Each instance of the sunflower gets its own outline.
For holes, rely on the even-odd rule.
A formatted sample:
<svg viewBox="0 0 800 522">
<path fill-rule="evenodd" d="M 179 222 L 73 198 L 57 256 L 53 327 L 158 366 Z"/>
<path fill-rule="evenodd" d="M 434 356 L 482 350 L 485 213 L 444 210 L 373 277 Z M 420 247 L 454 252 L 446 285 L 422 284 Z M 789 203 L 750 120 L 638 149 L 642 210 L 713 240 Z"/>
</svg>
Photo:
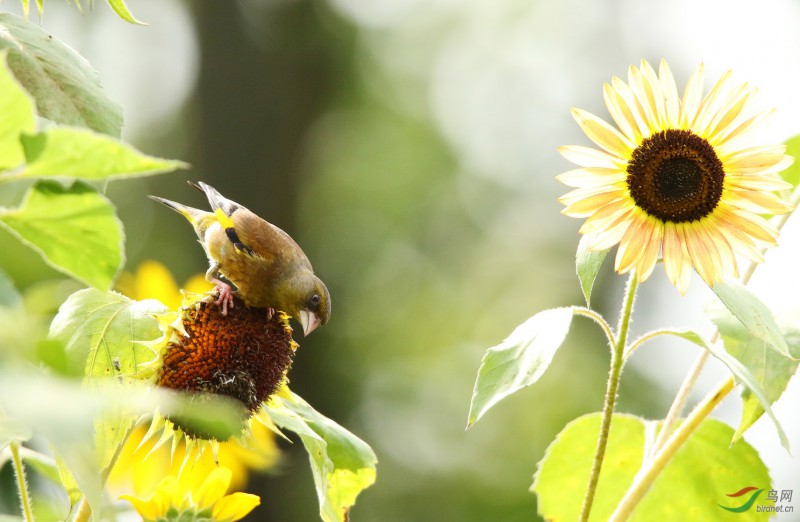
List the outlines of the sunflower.
<svg viewBox="0 0 800 522">
<path fill-rule="evenodd" d="M 140 425 L 133 430 L 122 450 L 109 478 L 109 486 L 116 495 L 132 491 L 138 495 L 148 495 L 155 491 L 159 477 L 180 472 L 183 482 L 195 482 L 199 484 L 218 465 L 232 470 L 231 485 L 232 489 L 241 489 L 247 484 L 250 470 L 265 470 L 276 466 L 280 456 L 274 432 L 262 422 L 248 422 L 246 428 L 247 437 L 238 437 L 211 445 L 207 444 L 194 444 L 189 448 L 181 436 L 175 447 L 152 435 L 158 434 L 158 428 L 177 434 L 168 428 L 168 421 L 157 415 L 149 431 L 147 425 Z M 122 293 L 137 299 L 156 298 L 172 309 L 179 309 L 184 299 L 174 278 L 164 265 L 156 261 L 146 260 L 139 265 L 135 273 L 123 273 L 117 286 Z M 192 276 L 183 286 L 190 293 L 202 293 L 213 288 L 201 275 Z M 192 460 L 192 466 L 183 466 L 187 460 Z M 164 351 L 166 346 L 159 346 L 159 350 Z"/>
<path fill-rule="evenodd" d="M 634 269 L 642 282 L 650 276 L 661 253 L 669 281 L 685 294 L 693 268 L 710 287 L 728 274 L 738 277 L 737 254 L 759 263 L 763 260 L 762 249 L 777 244 L 778 231 L 765 219 L 770 215 L 783 214 L 792 209 L 775 191 L 792 188 L 778 174 L 792 163 L 783 145 L 753 144 L 753 131 L 767 113 L 753 113 L 749 110 L 755 90 L 746 84 L 733 84 L 729 70 L 703 97 L 703 65 L 697 67 L 680 98 L 671 70 L 663 59 L 657 72 L 643 59 L 639 68 L 629 67 L 627 83 L 615 77 L 604 88 L 604 100 L 616 127 L 581 109 L 573 109 L 573 116 L 587 136 L 602 150 L 578 146 L 559 147 L 562 156 L 581 167 L 556 176 L 561 182 L 576 188 L 558 200 L 567 207 L 562 212 L 570 217 L 587 218 L 579 232 L 590 236 L 590 250 L 604 250 L 618 244 L 614 270 L 622 274 Z"/>
<path fill-rule="evenodd" d="M 210 472 L 201 484 L 197 485 L 192 481 L 185 481 L 183 476 L 168 475 L 161 482 L 147 501 L 127 494 L 121 498 L 131 502 L 145 522 L 178 521 L 233 522 L 241 519 L 260 504 L 260 498 L 256 495 L 238 492 L 226 496 L 231 480 L 231 471 L 223 467 L 217 467 Z"/>
</svg>

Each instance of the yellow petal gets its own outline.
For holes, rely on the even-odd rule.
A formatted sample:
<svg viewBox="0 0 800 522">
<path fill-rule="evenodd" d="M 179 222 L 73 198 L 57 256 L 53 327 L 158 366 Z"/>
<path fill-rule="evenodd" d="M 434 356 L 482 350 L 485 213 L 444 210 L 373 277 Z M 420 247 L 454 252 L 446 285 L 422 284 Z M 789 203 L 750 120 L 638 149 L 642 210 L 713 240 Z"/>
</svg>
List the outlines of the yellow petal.
<svg viewBox="0 0 800 522">
<path fill-rule="evenodd" d="M 608 84 L 604 84 L 603 89 L 604 100 L 607 108 L 614 121 L 625 136 L 632 142 L 637 143 L 641 141 L 642 136 L 640 132 L 635 118 L 628 105 L 614 89 Z"/>
<path fill-rule="evenodd" d="M 692 124 L 699 108 L 702 95 L 704 71 L 704 65 L 700 64 L 687 83 L 682 100 L 679 120 L 681 128 L 689 128 Z"/>
<path fill-rule="evenodd" d="M 635 134 L 640 137 L 635 143 L 641 143 L 641 138 L 650 136 L 653 131 L 648 124 L 644 109 L 631 89 L 631 87 L 618 77 L 612 77 L 612 87 L 622 101 L 630 112 L 633 118 L 633 121 L 638 129 Z"/>
<path fill-rule="evenodd" d="M 647 241 L 652 230 L 648 230 L 647 224 L 648 218 L 640 214 L 636 216 L 627 228 L 620 241 L 615 260 L 615 270 L 619 273 L 626 273 L 636 265 L 640 260 Z"/>
<path fill-rule="evenodd" d="M 604 185 L 612 185 L 626 180 L 628 174 L 615 168 L 593 167 L 585 167 L 587 168 L 574 169 L 563 173 L 556 176 L 556 179 L 568 186 L 575 187 L 598 187 Z"/>
<path fill-rule="evenodd" d="M 569 146 L 562 146 L 557 149 L 560 154 L 569 161 L 583 167 L 623 168 L 628 162 L 619 158 L 593 148 L 574 145 Z"/>
<path fill-rule="evenodd" d="M 234 522 L 240 520 L 261 503 L 259 496 L 247 493 L 240 492 L 236 492 L 221 499 L 213 508 L 212 514 L 214 521 L 229 521 Z"/>
<path fill-rule="evenodd" d="M 609 153 L 622 159 L 626 159 L 630 158 L 635 145 L 612 126 L 588 112 L 576 108 L 572 110 L 573 116 L 586 135 L 595 143 Z"/>
<path fill-rule="evenodd" d="M 650 236 L 645 246 L 644 251 L 636 267 L 638 278 L 643 283 L 652 273 L 654 269 L 662 246 L 663 234 L 663 223 L 655 219 L 649 219 L 646 226 L 651 229 L 646 233 Z"/>
<path fill-rule="evenodd" d="M 676 224 L 668 221 L 664 226 L 663 255 L 666 273 L 671 283 L 678 288 L 681 294 L 685 294 L 690 282 L 691 274 L 691 265 L 686 247 Z"/>
<path fill-rule="evenodd" d="M 680 104 L 680 98 L 678 94 L 677 87 L 674 77 L 666 61 L 662 59 L 659 65 L 659 79 L 664 97 L 664 102 L 666 114 L 666 126 L 673 128 L 679 128 Z"/>
<path fill-rule="evenodd" d="M 707 131 L 712 119 L 716 115 L 720 100 L 728 91 L 729 81 L 733 72 L 729 70 L 723 74 L 705 97 L 701 103 L 697 114 L 691 125 L 698 135 L 704 138 L 708 136 Z"/>
<path fill-rule="evenodd" d="M 136 272 L 137 294 L 134 298 L 141 299 L 153 298 L 162 302 L 171 309 L 176 309 L 180 306 L 181 296 L 177 285 L 172 275 L 164 265 L 156 261 L 150 260 L 145 260 L 139 266 Z"/>
<path fill-rule="evenodd" d="M 220 467 L 216 467 L 208 476 L 205 481 L 192 497 L 194 505 L 199 509 L 204 509 L 218 502 L 226 493 L 231 480 L 231 472 L 228 468 Z"/>
<path fill-rule="evenodd" d="M 657 109 L 655 106 L 654 94 L 651 86 L 644 76 L 642 71 L 631 65 L 628 70 L 628 83 L 641 109 L 649 130 L 654 131 L 662 130 L 661 123 L 659 120 Z"/>
<path fill-rule="evenodd" d="M 129 495 L 123 495 L 118 498 L 131 502 L 134 508 L 145 521 L 154 521 L 160 516 L 164 515 L 165 511 L 160 511 L 156 505 L 152 501 L 145 501 Z"/>
</svg>

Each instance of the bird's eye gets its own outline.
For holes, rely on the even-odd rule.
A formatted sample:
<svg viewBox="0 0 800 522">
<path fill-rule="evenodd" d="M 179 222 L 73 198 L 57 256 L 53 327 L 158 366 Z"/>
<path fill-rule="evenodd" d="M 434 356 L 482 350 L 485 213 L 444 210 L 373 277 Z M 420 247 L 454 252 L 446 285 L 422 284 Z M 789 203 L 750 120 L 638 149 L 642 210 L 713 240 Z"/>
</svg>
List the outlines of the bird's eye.
<svg viewBox="0 0 800 522">
<path fill-rule="evenodd" d="M 319 304 L 319 303 L 321 299 L 319 294 L 314 294 L 311 298 L 311 303 L 315 305 Z"/>
</svg>

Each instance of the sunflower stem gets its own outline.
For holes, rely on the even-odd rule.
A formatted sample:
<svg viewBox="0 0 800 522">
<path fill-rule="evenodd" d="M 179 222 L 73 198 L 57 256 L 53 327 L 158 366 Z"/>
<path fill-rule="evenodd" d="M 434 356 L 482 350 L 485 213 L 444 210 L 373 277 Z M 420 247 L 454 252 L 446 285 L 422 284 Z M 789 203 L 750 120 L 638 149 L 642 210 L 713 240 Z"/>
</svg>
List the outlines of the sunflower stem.
<svg viewBox="0 0 800 522">
<path fill-rule="evenodd" d="M 610 343 L 611 353 L 611 362 L 601 422 L 601 426 L 586 492 L 584 498 L 579 522 L 587 522 L 589 517 L 601 470 L 608 441 L 612 418 L 614 411 L 622 368 L 624 361 L 623 355 L 625 350 L 629 328 L 630 320 L 638 282 L 635 270 L 633 270 L 627 282 L 616 339 L 616 343 Z"/>
<path fill-rule="evenodd" d="M 730 377 L 704 399 L 681 424 L 663 447 L 657 450 L 653 458 L 648 462 L 648 466 L 642 468 L 635 478 L 632 484 L 610 518 L 608 522 L 621 522 L 626 521 L 664 467 L 710 413 L 734 387 L 734 377 Z"/>
<path fill-rule="evenodd" d="M 20 501 L 20 508 L 23 515 L 23 519 L 27 522 L 33 522 L 34 518 L 28 486 L 25 474 L 24 466 L 20 454 L 20 441 L 14 440 L 9 445 L 12 456 L 13 465 Z"/>
</svg>

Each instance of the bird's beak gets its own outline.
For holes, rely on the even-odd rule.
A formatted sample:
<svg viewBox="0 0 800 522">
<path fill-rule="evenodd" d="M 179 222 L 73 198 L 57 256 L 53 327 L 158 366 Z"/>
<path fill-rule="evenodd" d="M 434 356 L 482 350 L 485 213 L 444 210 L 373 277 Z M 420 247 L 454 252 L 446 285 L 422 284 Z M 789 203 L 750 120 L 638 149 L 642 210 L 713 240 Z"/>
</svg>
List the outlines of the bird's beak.
<svg viewBox="0 0 800 522">
<path fill-rule="evenodd" d="M 319 326 L 321 322 L 320 318 L 314 313 L 307 310 L 301 310 L 299 313 L 299 320 L 303 328 L 304 336 L 307 336 Z"/>
</svg>

